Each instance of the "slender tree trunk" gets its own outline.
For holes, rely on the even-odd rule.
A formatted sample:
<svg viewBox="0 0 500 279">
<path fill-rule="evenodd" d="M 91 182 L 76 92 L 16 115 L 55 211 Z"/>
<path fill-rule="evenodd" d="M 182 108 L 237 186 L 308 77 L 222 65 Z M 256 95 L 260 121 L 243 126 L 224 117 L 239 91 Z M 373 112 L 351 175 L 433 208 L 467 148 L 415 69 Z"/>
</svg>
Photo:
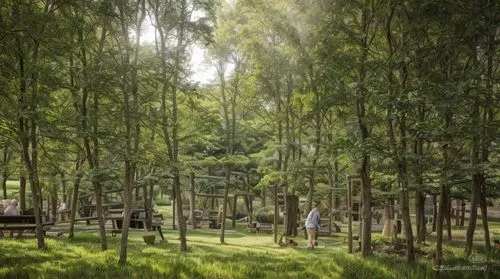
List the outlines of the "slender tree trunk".
<svg viewBox="0 0 500 279">
<path fill-rule="evenodd" d="M 448 182 L 450 162 L 450 148 L 449 143 L 445 143 L 442 148 L 443 164 L 441 171 L 440 184 L 440 194 L 439 207 L 437 215 L 436 238 L 436 253 L 435 264 L 439 266 L 442 264 L 443 257 L 442 253 L 443 237 L 443 226 L 445 214 L 447 210 L 448 205 L 448 201 L 449 189 Z M 451 125 L 452 117 L 453 117 L 451 112 L 445 112 L 445 129 L 450 129 Z"/>
<path fill-rule="evenodd" d="M 417 243 L 420 244 L 426 241 L 426 230 L 425 205 L 426 197 L 425 192 L 421 190 L 424 186 L 423 183 L 423 167 L 422 163 L 423 157 L 423 140 L 419 135 L 415 142 L 414 152 L 417 157 L 417 164 L 415 172 L 415 180 L 418 188 L 417 188 L 415 196 L 416 203 L 415 204 L 416 217 L 417 237 Z M 422 124 L 425 120 L 425 103 L 418 108 L 419 114 L 419 120 Z"/>
<path fill-rule="evenodd" d="M 365 82 L 367 70 L 366 65 L 369 47 L 370 11 L 370 1 L 366 0 L 363 3 L 361 19 L 362 37 L 360 42 L 361 52 L 361 56 L 359 62 L 359 73 L 357 85 L 358 90 L 357 95 L 360 97 L 356 100 L 357 110 L 356 109 L 358 123 L 361 133 L 361 139 L 363 144 L 367 142 L 370 137 L 370 132 L 366 118 L 366 112 L 365 103 L 366 101 Z M 370 155 L 367 149 L 363 148 L 359 170 L 359 174 L 361 178 L 362 185 L 361 186 L 362 213 L 361 244 L 361 252 L 363 256 L 367 256 L 372 253 L 371 248 L 371 195 L 370 160 Z"/>
<path fill-rule="evenodd" d="M 471 204 L 470 210 L 469 221 L 467 230 L 466 235 L 466 243 L 465 250 L 466 256 L 470 256 L 472 252 L 473 244 L 473 237 L 476 226 L 477 218 L 477 210 L 481 188 L 484 178 L 480 170 L 476 170 L 472 175 Z M 472 146 L 471 163 L 473 168 L 478 166 L 479 162 L 480 143 L 479 134 L 479 102 L 477 99 L 474 105 L 473 114 L 472 118 L 474 122 L 473 129 Z"/>
<path fill-rule="evenodd" d="M 122 55 L 123 59 L 122 88 L 124 111 L 124 125 L 126 141 L 125 152 L 125 177 L 124 194 L 125 198 L 122 229 L 119 264 L 124 265 L 127 260 L 128 236 L 131 217 L 133 186 L 137 169 L 137 158 L 139 147 L 140 136 L 139 123 L 138 85 L 137 76 L 137 70 L 141 33 L 141 26 L 146 15 L 145 6 L 145 0 L 139 0 L 135 2 L 135 41 L 133 46 L 129 38 L 129 26 L 125 19 L 125 3 L 121 3 L 118 8 L 120 13 L 121 33 L 124 40 L 124 46 L 125 50 Z"/>
<path fill-rule="evenodd" d="M 488 223 L 487 208 L 486 193 L 486 189 L 485 182 L 483 179 L 483 182 L 481 186 L 480 202 L 481 213 L 482 217 L 483 229 L 484 233 L 485 245 L 486 255 L 487 253 L 488 255 L 491 250 L 491 246 L 489 228 Z"/>
<path fill-rule="evenodd" d="M 173 68 L 167 65 L 167 61 L 171 59 L 167 50 L 168 32 L 162 19 L 163 13 L 162 11 L 163 7 L 161 1 L 151 1 L 149 4 L 153 6 L 154 14 L 155 12 L 156 28 L 160 39 L 157 43 L 161 59 L 162 91 L 161 105 L 162 119 L 162 128 L 169 158 L 173 166 L 171 170 L 173 177 L 173 191 L 175 195 L 174 201 L 177 205 L 177 214 L 180 231 L 181 246 L 181 251 L 187 251 L 184 221 L 182 214 L 182 204 L 180 186 L 179 170 L 177 164 L 179 163 L 178 158 L 178 112 L 177 95 L 180 88 L 181 61 L 182 56 L 185 52 L 185 26 L 188 6 L 186 0 L 180 0 L 179 7 L 178 27 L 176 35 L 177 42 L 175 50 Z M 167 93 L 171 87 L 171 119 L 168 118 L 167 109 Z M 171 134 L 169 128 L 169 127 L 171 127 Z M 175 220 L 173 225 L 175 228 Z"/>
<path fill-rule="evenodd" d="M 461 214 L 460 223 L 460 227 L 464 227 L 465 217 L 466 204 L 465 199 L 461 199 Z"/>
<path fill-rule="evenodd" d="M 223 204 L 221 225 L 220 242 L 221 244 L 225 244 L 225 238 L 224 240 L 225 232 L 225 227 L 226 223 L 225 221 L 227 213 L 227 209 L 228 197 L 230 183 L 231 171 L 231 167 L 228 163 L 225 167 L 225 184 L 224 193 Z"/>
<path fill-rule="evenodd" d="M 195 199 L 196 195 L 195 188 L 195 175 L 193 171 L 190 175 L 190 187 L 191 185 L 190 194 L 190 217 L 192 224 L 192 228 L 195 229 L 196 229 L 197 225 L 197 222 L 195 212 L 195 205 L 196 207 Z"/>
<path fill-rule="evenodd" d="M 77 158 L 77 160 L 75 168 L 76 176 L 74 182 L 74 186 L 71 205 L 70 218 L 70 222 L 69 233 L 68 237 L 73 239 L 74 235 L 74 227 L 77 208 L 78 197 L 79 193 L 80 184 L 83 173 L 80 169 L 83 164 L 84 159 L 83 161 L 81 158 Z"/>
<path fill-rule="evenodd" d="M 181 251 L 187 251 L 186 232 L 186 223 L 185 219 L 183 215 L 182 204 L 182 197 L 180 189 L 180 177 L 179 172 L 176 168 L 174 171 L 174 186 L 176 189 L 176 193 L 177 215 L 179 230 L 180 239 Z"/>
<path fill-rule="evenodd" d="M 495 75 L 496 71 L 494 71 L 496 52 L 496 34 L 497 30 L 491 29 L 488 39 L 486 71 L 487 78 L 485 99 L 483 103 L 482 125 L 480 125 L 482 129 L 480 133 L 482 141 L 480 144 L 481 152 L 481 163 L 486 164 L 489 162 L 490 147 L 492 142 L 495 138 L 496 132 L 493 124 L 496 111 L 493 110 L 493 99 L 494 93 L 493 88 L 496 76 Z M 480 173 L 481 177 L 478 193 L 478 198 L 482 216 L 485 244 L 485 248 L 487 255 L 491 251 L 491 247 L 487 214 L 487 204 L 486 197 L 487 193 L 486 184 L 486 176 L 483 170 Z M 472 246 L 467 246 L 468 252 L 472 250 Z M 477 96 L 478 103 L 481 100 L 481 96 Z M 488 0 L 488 5 L 492 5 L 492 2 Z M 468 256 L 471 253 L 467 253 Z"/>
<path fill-rule="evenodd" d="M 451 199 L 449 195 L 449 193 L 447 193 L 446 208 L 445 214 L 447 226 L 447 236 L 449 241 L 453 240 L 452 239 L 451 227 L 451 207 L 452 209 L 451 203 Z"/>
<path fill-rule="evenodd" d="M 432 195 L 433 209 L 433 215 L 432 228 L 432 232 L 434 232 L 436 231 L 437 221 L 437 214 L 438 210 L 437 205 L 437 195 L 433 193 Z"/>
<path fill-rule="evenodd" d="M 147 197 L 147 207 L 146 205 L 147 211 L 147 218 L 148 216 L 147 223 L 147 228 L 149 231 L 152 230 L 153 217 L 154 213 L 153 209 L 154 189 L 154 183 L 151 179 L 149 182 L 149 193 L 145 193 L 145 197 Z"/>
<path fill-rule="evenodd" d="M 384 225 L 382 235 L 386 237 L 392 237 L 393 235 L 393 231 L 392 233 L 393 227 L 393 223 L 392 221 L 393 217 L 391 213 L 392 201 L 390 199 L 386 199 L 384 207 L 384 217 L 383 215 L 384 221 Z"/>
<path fill-rule="evenodd" d="M 21 209 L 23 212 L 26 211 L 27 208 L 26 203 L 26 180 L 25 171 L 23 170 L 21 171 L 20 172 L 20 179 L 19 177 L 20 185 L 20 205 Z"/>
<path fill-rule="evenodd" d="M 134 178 L 133 178 L 135 170 L 133 168 L 131 161 L 126 159 L 125 164 L 125 178 L 124 185 L 125 183 L 124 192 L 124 206 L 122 226 L 122 235 L 121 240 L 120 251 L 119 264 L 124 265 L 126 262 L 127 257 L 128 239 L 129 229 L 130 225 L 132 201 L 132 185 Z"/>
<path fill-rule="evenodd" d="M 51 220 L 55 222 L 57 221 L 57 214 L 58 196 L 58 189 L 54 187 L 49 190 L 49 198 L 51 201 L 51 205 L 49 209 L 50 211 Z"/>
<path fill-rule="evenodd" d="M 8 169 L 9 163 L 9 151 L 7 146 L 5 146 L 2 151 L 2 164 L 3 168 L 2 175 L 2 183 L 3 195 L 3 199 L 8 199 L 7 190 Z"/>
<path fill-rule="evenodd" d="M 41 190 L 38 178 L 38 152 L 37 125 L 38 79 L 38 71 L 37 73 L 38 63 L 39 41 L 33 40 L 32 44 L 31 59 L 28 59 L 29 55 L 25 54 L 21 39 L 16 34 L 15 39 L 17 50 L 19 84 L 18 109 L 18 135 L 21 147 L 22 159 L 27 171 L 33 198 L 34 213 L 36 221 L 36 230 L 38 249 L 45 249 L 45 245 L 42 222 L 42 201 Z M 21 22 L 20 13 L 20 1 L 14 1 L 12 7 L 12 16 L 15 22 Z M 28 103 L 28 79 L 30 79 L 31 93 L 29 104 Z M 43 33 L 44 25 L 42 25 L 39 35 Z M 45 14 L 48 10 L 47 4 L 44 8 Z M 27 66 L 31 66 L 31 71 L 27 70 Z"/>
</svg>

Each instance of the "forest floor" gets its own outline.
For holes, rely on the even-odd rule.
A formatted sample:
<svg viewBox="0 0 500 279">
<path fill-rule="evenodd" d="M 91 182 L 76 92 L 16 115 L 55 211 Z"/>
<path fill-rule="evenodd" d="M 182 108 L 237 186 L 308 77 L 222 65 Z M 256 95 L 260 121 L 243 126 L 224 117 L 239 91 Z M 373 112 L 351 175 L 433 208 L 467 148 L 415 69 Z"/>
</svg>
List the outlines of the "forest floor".
<svg viewBox="0 0 500 279">
<path fill-rule="evenodd" d="M 109 234 L 107 238 L 109 250 L 103 252 L 100 248 L 100 242 L 96 222 L 88 226 L 81 222 L 76 225 L 76 233 L 73 239 L 67 239 L 68 223 L 59 223 L 52 230 L 66 232 L 62 237 L 46 237 L 47 250 L 38 250 L 35 238 L 27 234 L 19 239 L 11 238 L 0 238 L 0 278 L 214 278 L 476 278 L 500 278 L 500 249 L 494 249 L 487 260 L 484 254 L 484 238 L 481 221 L 478 221 L 476 232 L 474 236 L 475 250 L 472 258 L 466 259 L 464 253 L 464 241 L 466 228 L 452 228 L 453 241 L 444 241 L 444 262 L 439 273 L 433 263 L 433 255 L 435 251 L 435 233 L 428 234 L 426 244 L 416 247 L 417 262 L 411 266 L 406 263 L 404 255 L 404 247 L 397 248 L 390 239 L 381 237 L 379 232 L 372 234 L 375 254 L 363 259 L 359 253 L 348 254 L 345 229 L 331 237 L 320 237 L 318 249 L 312 250 L 306 249 L 307 242 L 302 233 L 293 239 L 298 245 L 291 247 L 282 247 L 274 243 L 272 233 L 248 233 L 245 229 L 245 224 L 238 224 L 235 230 L 226 230 L 225 245 L 219 244 L 219 235 L 217 230 L 201 229 L 191 230 L 189 226 L 187 235 L 189 252 L 183 253 L 179 252 L 178 232 L 169 226 L 170 207 L 157 207 L 167 216 L 165 233 L 167 241 L 159 241 L 158 236 L 154 245 L 146 245 L 142 239 L 143 231 L 132 231 L 129 236 L 128 255 L 127 265 L 121 266 L 117 265 L 120 245 L 120 236 L 113 237 Z M 491 239 L 500 239 L 500 222 L 489 221 Z"/>
<path fill-rule="evenodd" d="M 141 237 L 145 232 L 135 231 L 130 233 L 128 251 L 128 264 L 124 266 L 117 266 L 121 237 L 107 237 L 109 250 L 102 252 L 96 225 L 87 226 L 82 222 L 76 226 L 76 236 L 69 240 L 66 233 L 63 237 L 46 238 L 48 248 L 42 251 L 37 249 L 36 238 L 24 235 L 21 239 L 9 238 L 0 239 L 0 278 L 500 278 L 500 252 L 496 250 L 489 261 L 482 263 L 481 244 L 477 240 L 476 262 L 464 259 L 463 242 L 459 240 L 446 243 L 444 247 L 445 269 L 437 273 L 430 257 L 435 248 L 434 243 L 417 247 L 417 262 L 412 265 L 406 264 L 404 256 L 379 252 L 367 258 L 362 258 L 359 253 L 348 254 L 343 232 L 333 237 L 321 237 L 318 249 L 312 250 L 306 249 L 306 241 L 303 236 L 293 238 L 299 246 L 293 247 L 281 247 L 273 242 L 273 235 L 269 233 L 247 233 L 243 224 L 238 224 L 235 230 L 228 230 L 225 236 L 226 245 L 219 244 L 219 235 L 216 230 L 202 229 L 193 231 L 188 229 L 188 242 L 189 252 L 183 253 L 179 252 L 178 231 L 166 229 L 167 241 L 162 242 L 157 239 L 154 245 L 146 245 Z M 373 238 L 374 245 L 386 245 L 388 240 L 374 233 Z M 64 224 L 60 224 L 53 229 L 65 230 Z M 491 226 L 496 230 L 500 225 L 494 222 Z M 463 270 L 475 268 L 480 270 Z"/>
</svg>

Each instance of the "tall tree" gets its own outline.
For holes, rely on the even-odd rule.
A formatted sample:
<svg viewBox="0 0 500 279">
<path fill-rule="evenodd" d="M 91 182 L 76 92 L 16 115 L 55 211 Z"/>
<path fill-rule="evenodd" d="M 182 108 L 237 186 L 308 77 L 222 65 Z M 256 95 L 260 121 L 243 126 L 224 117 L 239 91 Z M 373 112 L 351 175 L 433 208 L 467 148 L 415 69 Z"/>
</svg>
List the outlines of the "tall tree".
<svg viewBox="0 0 500 279">
<path fill-rule="evenodd" d="M 123 61 L 121 76 L 122 82 L 121 89 L 123 96 L 123 104 L 125 139 L 125 144 L 124 173 L 125 177 L 124 182 L 124 205 L 121 242 L 119 264 L 125 264 L 127 259 L 128 236 L 128 232 L 130 224 L 132 204 L 132 191 L 136 173 L 140 139 L 139 118 L 139 95 L 138 66 L 142 24 L 146 15 L 146 5 L 145 0 L 139 0 L 134 2 L 131 10 L 132 14 L 126 13 L 130 8 L 123 2 L 118 3 L 118 8 L 120 16 L 121 38 L 123 40 L 122 53 Z M 131 25 L 135 27 L 135 42 L 132 44 L 129 34 Z M 131 17 L 132 22 L 126 20 Z"/>
</svg>

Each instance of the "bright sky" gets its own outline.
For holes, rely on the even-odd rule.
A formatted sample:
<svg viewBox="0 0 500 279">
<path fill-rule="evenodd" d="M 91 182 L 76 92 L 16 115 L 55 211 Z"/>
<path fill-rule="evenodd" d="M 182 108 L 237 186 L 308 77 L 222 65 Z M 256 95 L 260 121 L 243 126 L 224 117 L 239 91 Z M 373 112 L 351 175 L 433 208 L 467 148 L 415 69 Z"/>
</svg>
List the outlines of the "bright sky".
<svg viewBox="0 0 500 279">
<path fill-rule="evenodd" d="M 214 66 L 207 63 L 206 59 L 207 53 L 206 49 L 198 45 L 194 45 L 189 48 L 191 54 L 191 58 L 190 62 L 192 73 L 191 80 L 195 82 L 199 82 L 202 84 L 207 84 L 211 82 L 215 79 L 216 75 L 216 70 Z M 150 22 L 145 28 L 142 33 L 141 37 L 141 41 L 145 43 L 154 43 L 155 39 L 154 28 Z"/>
</svg>

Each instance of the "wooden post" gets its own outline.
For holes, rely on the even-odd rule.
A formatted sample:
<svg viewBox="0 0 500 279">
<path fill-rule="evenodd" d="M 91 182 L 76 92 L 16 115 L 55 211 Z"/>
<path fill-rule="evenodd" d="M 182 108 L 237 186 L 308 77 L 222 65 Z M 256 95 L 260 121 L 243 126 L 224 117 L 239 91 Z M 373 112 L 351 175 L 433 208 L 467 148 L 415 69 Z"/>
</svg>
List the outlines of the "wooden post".
<svg viewBox="0 0 500 279">
<path fill-rule="evenodd" d="M 191 185 L 190 193 L 190 215 L 193 229 L 196 229 L 197 223 L 196 217 L 195 214 L 195 177 L 194 172 L 191 172 L 190 177 L 190 187 Z"/>
<path fill-rule="evenodd" d="M 353 252 L 352 233 L 352 185 L 350 181 L 349 177 L 347 177 L 347 204 L 348 224 L 348 253 L 352 253 Z"/>
<path fill-rule="evenodd" d="M 277 243 L 278 239 L 277 240 L 278 225 L 279 215 L 279 211 L 278 192 L 278 186 L 277 183 L 274 187 L 275 206 L 274 219 L 273 233 L 274 235 L 274 242 Z"/>
</svg>

